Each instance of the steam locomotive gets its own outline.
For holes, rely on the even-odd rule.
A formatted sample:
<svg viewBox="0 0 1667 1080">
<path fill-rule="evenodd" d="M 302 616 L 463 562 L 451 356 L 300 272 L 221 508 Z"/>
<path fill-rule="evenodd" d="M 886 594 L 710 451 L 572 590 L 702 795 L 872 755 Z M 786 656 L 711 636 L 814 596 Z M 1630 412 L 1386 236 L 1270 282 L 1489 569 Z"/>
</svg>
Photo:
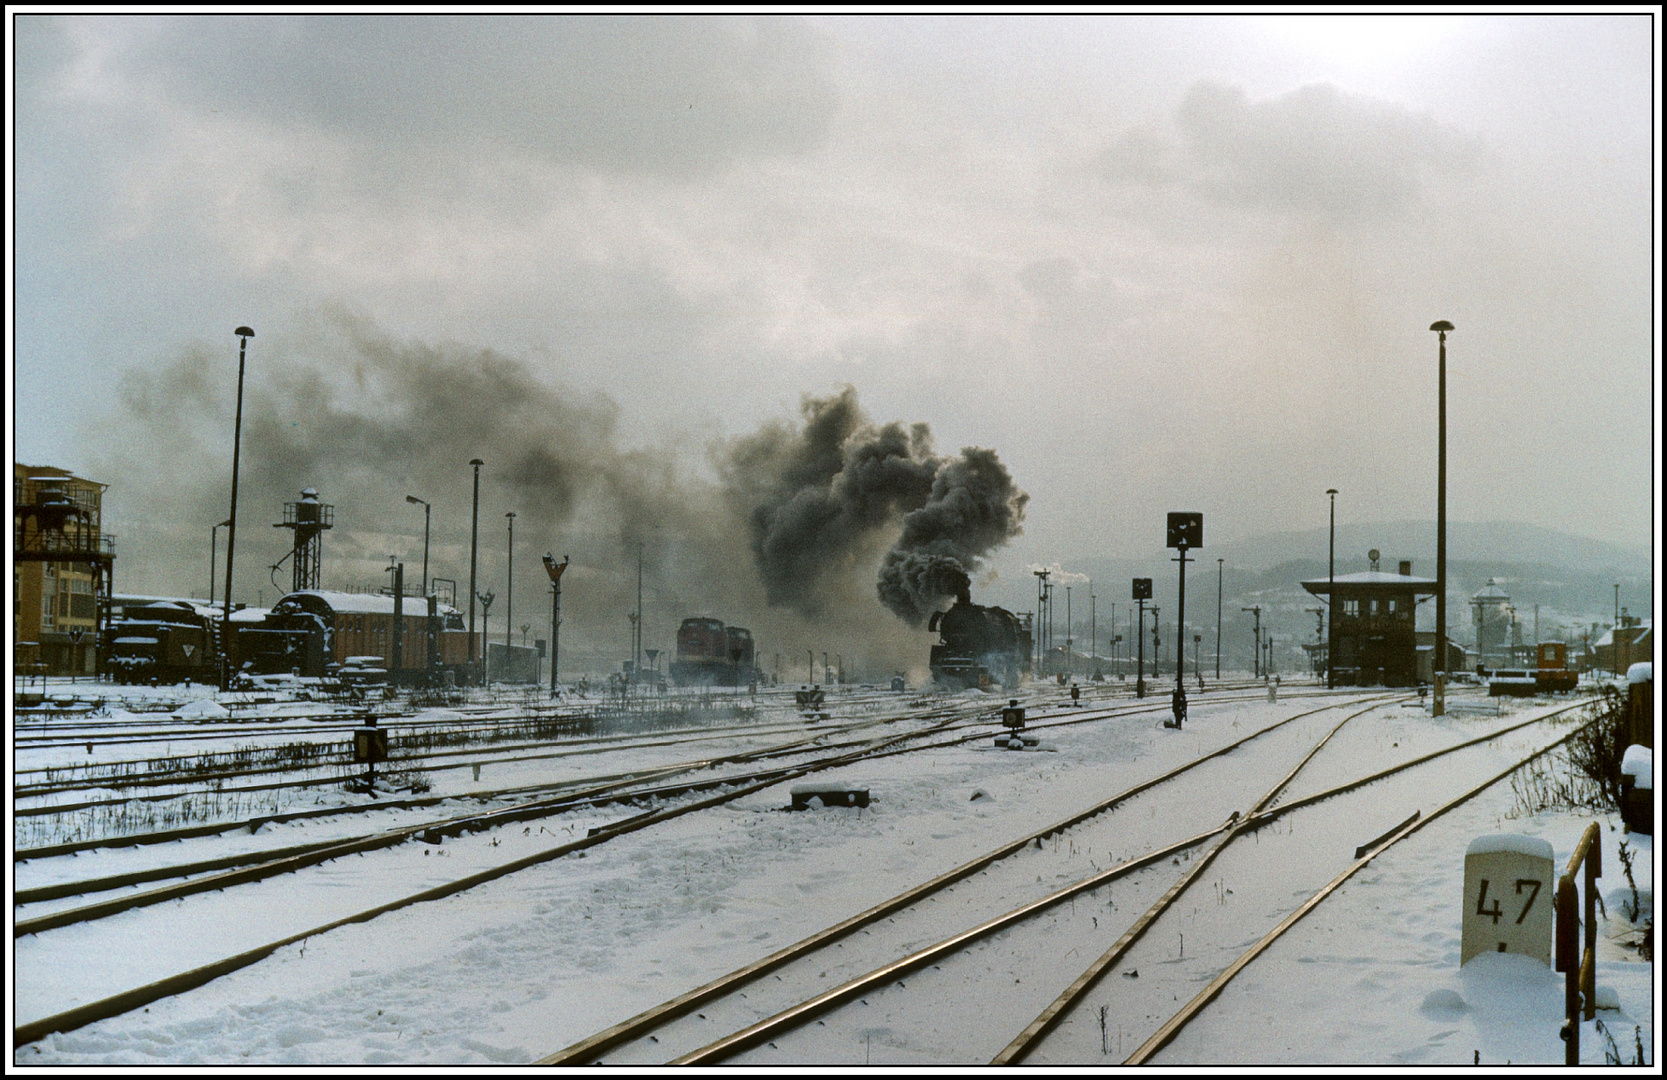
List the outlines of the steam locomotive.
<svg viewBox="0 0 1667 1080">
<path fill-rule="evenodd" d="M 105 632 L 102 667 L 118 683 L 178 683 L 186 681 L 213 682 L 218 676 L 218 617 L 212 608 L 201 607 L 185 600 L 157 600 L 149 602 L 125 605 L 122 616 L 111 623 Z"/>
<path fill-rule="evenodd" d="M 754 641 L 749 629 L 726 625 L 716 618 L 696 617 L 683 620 L 677 633 L 677 659 L 669 665 L 671 676 L 678 686 L 699 685 L 739 686 L 752 682 L 756 678 Z"/>
<path fill-rule="evenodd" d="M 1028 625 L 1006 609 L 973 604 L 967 594 L 962 594 L 947 611 L 934 613 L 928 622 L 928 631 L 940 633 L 940 642 L 930 648 L 930 667 L 933 677 L 940 685 L 952 688 L 1016 687 L 1030 671 L 1032 636 Z"/>
</svg>

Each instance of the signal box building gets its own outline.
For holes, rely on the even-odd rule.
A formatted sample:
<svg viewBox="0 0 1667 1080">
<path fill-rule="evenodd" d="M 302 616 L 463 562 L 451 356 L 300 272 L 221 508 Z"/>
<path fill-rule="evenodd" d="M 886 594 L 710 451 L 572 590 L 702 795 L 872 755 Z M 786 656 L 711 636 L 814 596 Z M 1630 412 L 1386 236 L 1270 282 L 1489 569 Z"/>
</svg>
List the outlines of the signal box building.
<svg viewBox="0 0 1667 1080">
<path fill-rule="evenodd" d="M 31 466 L 14 462 L 13 626 L 14 662 L 19 672 L 60 675 L 96 673 L 97 643 L 108 619 L 113 579 L 114 537 L 101 529 L 102 494 L 108 486 L 51 466 Z"/>
<path fill-rule="evenodd" d="M 1419 681 L 1419 656 L 1415 614 L 1419 599 L 1436 593 L 1436 580 L 1411 576 L 1411 562 L 1402 560 L 1397 574 L 1380 572 L 1375 561 L 1372 570 L 1301 583 L 1308 592 L 1328 599 L 1330 610 L 1328 645 L 1332 685 L 1387 686 L 1412 686 Z"/>
</svg>

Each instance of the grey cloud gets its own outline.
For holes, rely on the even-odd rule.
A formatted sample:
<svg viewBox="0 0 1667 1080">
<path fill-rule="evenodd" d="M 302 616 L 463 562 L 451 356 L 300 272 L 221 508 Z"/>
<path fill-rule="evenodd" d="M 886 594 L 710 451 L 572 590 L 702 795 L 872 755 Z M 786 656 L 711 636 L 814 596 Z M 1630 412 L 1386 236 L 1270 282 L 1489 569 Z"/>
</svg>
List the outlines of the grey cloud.
<svg viewBox="0 0 1667 1080">
<path fill-rule="evenodd" d="M 800 20 L 779 18 L 644 16 L 422 16 L 185 17 L 172 21 L 126 61 L 137 69 L 159 68 L 163 85 L 198 108 L 238 110 L 284 126 L 297 122 L 371 143 L 380 152 L 405 157 L 441 145 L 497 143 L 554 161 L 605 169 L 675 175 L 718 168 L 740 157 L 797 154 L 820 144 L 837 104 L 818 35 Z"/>
<path fill-rule="evenodd" d="M 1417 205 L 1428 172 L 1469 168 L 1480 155 L 1474 142 L 1441 125 L 1433 117 L 1324 85 L 1310 85 L 1276 98 L 1251 102 L 1243 90 L 1203 81 L 1193 86 L 1174 115 L 1175 138 L 1148 129 L 1125 132 L 1104 152 L 1099 163 L 1104 177 L 1112 183 L 1156 187 L 1178 185 L 1212 203 L 1344 224 L 1386 218 Z"/>
</svg>

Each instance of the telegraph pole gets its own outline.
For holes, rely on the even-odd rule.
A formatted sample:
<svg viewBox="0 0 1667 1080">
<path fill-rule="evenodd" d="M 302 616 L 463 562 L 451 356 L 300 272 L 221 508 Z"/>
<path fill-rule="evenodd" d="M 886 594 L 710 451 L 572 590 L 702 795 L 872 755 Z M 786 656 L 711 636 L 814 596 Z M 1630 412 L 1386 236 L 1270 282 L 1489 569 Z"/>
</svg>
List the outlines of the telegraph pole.
<svg viewBox="0 0 1667 1080">
<path fill-rule="evenodd" d="M 477 593 L 478 517 L 480 469 L 484 462 L 479 458 L 470 461 L 474 474 L 474 489 L 471 531 L 471 549 L 469 591 L 469 643 L 468 658 L 472 669 L 476 663 L 475 608 Z M 484 643 L 482 643 L 481 667 L 474 669 L 477 684 L 484 683 Z"/>
</svg>

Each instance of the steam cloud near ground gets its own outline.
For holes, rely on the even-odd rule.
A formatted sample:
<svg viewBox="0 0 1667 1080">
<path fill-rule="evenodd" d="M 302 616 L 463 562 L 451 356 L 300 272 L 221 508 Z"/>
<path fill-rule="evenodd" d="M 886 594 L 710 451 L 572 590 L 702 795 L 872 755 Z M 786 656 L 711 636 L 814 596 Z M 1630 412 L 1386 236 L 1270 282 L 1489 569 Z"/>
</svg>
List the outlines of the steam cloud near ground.
<svg viewBox="0 0 1667 1080">
<path fill-rule="evenodd" d="M 605 397 L 568 395 L 546 384 L 525 362 L 487 350 L 397 340 L 362 318 L 331 310 L 292 336 L 252 340 L 244 410 L 237 563 L 240 601 L 260 584 L 269 603 L 289 587 L 289 568 L 269 572 L 287 549 L 288 534 L 269 527 L 305 486 L 336 506 L 335 527 L 324 539 L 324 588 L 384 585 L 390 552 L 405 563 L 408 583 L 421 577 L 423 508 L 405 504 L 407 493 L 432 502 L 431 577 L 455 578 L 466 605 L 472 482 L 469 460 L 482 458 L 478 590 L 504 592 L 507 512 L 515 511 L 515 623 L 547 628 L 549 591 L 536 555 L 574 556 L 562 592 L 563 648 L 612 648 L 629 639 L 624 613 L 635 610 L 637 561 L 642 558 L 647 647 L 670 648 L 678 620 L 707 614 L 754 629 L 765 665 L 775 651 L 832 650 L 876 673 L 923 668 L 927 640 L 917 629 L 929 613 L 965 591 L 983 556 L 1019 532 L 1026 500 L 992 450 L 970 448 L 951 458 L 936 453 L 926 423 L 874 425 L 862 412 L 854 387 L 802 401 L 802 423 L 779 421 L 706 447 L 706 464 L 669 449 L 627 449 L 620 444 L 618 408 Z M 97 467 L 108 483 L 106 526 L 123 537 L 117 592 L 206 594 L 202 533 L 226 516 L 235 373 L 223 352 L 198 348 L 162 369 L 135 369 L 120 387 L 130 436 Z M 506 603 L 493 604 L 492 640 L 500 640 Z"/>
</svg>

